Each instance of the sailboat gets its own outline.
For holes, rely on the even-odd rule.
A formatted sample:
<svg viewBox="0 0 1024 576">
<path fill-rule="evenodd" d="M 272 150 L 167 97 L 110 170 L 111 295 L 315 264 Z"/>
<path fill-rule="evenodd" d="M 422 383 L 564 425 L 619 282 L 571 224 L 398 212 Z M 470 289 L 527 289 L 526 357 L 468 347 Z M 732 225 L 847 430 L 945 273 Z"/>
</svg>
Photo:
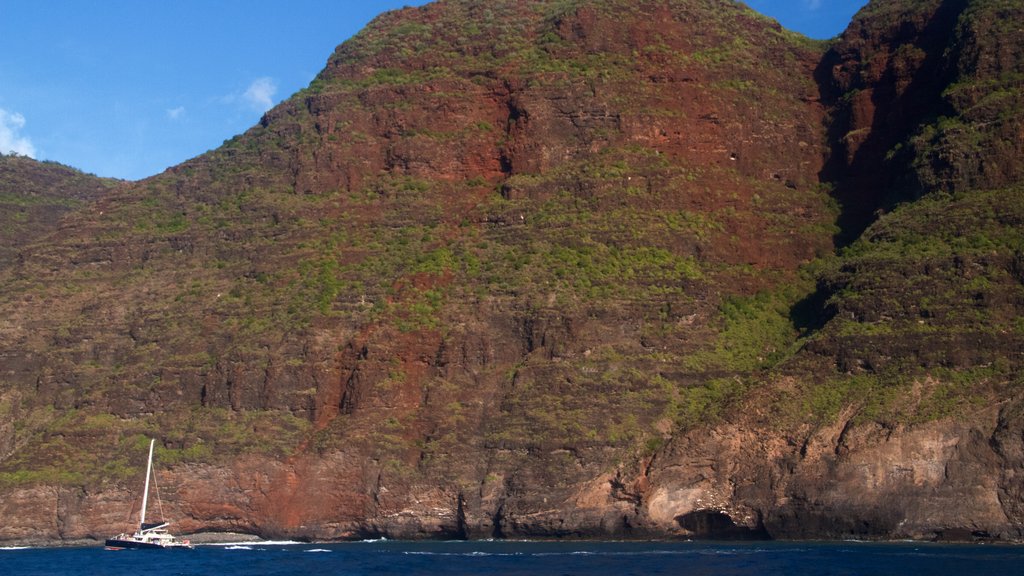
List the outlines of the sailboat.
<svg viewBox="0 0 1024 576">
<path fill-rule="evenodd" d="M 150 482 L 152 474 L 152 462 L 155 439 L 151 439 L 139 525 L 138 529 L 133 533 L 121 533 L 105 541 L 105 547 L 109 550 L 136 549 L 191 549 L 192 546 L 188 540 L 179 540 L 167 531 L 168 523 L 163 521 L 152 523 L 146 523 L 146 516 Z"/>
</svg>

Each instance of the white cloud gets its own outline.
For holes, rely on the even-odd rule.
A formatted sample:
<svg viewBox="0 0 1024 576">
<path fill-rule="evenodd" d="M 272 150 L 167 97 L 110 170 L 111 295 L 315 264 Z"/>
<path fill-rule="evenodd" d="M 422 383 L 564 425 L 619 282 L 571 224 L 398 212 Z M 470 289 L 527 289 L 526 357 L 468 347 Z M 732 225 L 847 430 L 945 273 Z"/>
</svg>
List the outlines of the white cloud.
<svg viewBox="0 0 1024 576">
<path fill-rule="evenodd" d="M 813 10 L 817 10 L 822 7 L 823 0 L 803 0 L 808 9 Z"/>
<path fill-rule="evenodd" d="M 25 126 L 25 118 L 20 113 L 12 113 L 0 108 L 0 153 L 16 153 L 24 156 L 35 157 L 36 152 L 35 148 L 29 139 L 19 135 L 20 130 Z"/>
<path fill-rule="evenodd" d="M 170 120 L 177 120 L 181 118 L 185 113 L 185 108 L 182 106 L 178 106 L 178 107 L 171 109 L 166 110 L 167 116 Z"/>
<path fill-rule="evenodd" d="M 255 79 L 242 96 L 245 101 L 262 112 L 270 109 L 274 105 L 273 97 L 278 89 L 272 78 L 266 77 Z"/>
</svg>

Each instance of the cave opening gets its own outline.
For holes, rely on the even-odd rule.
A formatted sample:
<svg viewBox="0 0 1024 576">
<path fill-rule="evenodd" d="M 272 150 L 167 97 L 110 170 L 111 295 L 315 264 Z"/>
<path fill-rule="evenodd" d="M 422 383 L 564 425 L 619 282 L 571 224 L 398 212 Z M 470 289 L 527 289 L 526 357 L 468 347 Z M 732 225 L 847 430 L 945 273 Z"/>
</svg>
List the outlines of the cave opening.
<svg viewBox="0 0 1024 576">
<path fill-rule="evenodd" d="M 693 538 L 721 540 L 766 540 L 771 539 L 759 517 L 755 528 L 737 525 L 728 514 L 713 510 L 698 510 L 675 517 L 680 527 L 688 531 Z"/>
</svg>

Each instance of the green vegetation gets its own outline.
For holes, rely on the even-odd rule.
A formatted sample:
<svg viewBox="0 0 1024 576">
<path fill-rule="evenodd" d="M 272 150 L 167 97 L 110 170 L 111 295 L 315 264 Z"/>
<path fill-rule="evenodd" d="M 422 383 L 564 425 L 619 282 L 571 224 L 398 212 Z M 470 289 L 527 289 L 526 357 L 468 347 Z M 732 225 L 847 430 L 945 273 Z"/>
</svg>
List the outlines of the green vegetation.
<svg viewBox="0 0 1024 576">
<path fill-rule="evenodd" d="M 769 369 L 790 356 L 798 335 L 798 328 L 791 317 L 793 308 L 800 299 L 807 296 L 806 292 L 793 287 L 786 287 L 777 293 L 762 292 L 751 297 L 729 297 L 718 308 L 723 325 L 712 347 L 689 356 L 683 362 L 687 369 L 699 372 L 725 371 L 743 373 Z"/>
<path fill-rule="evenodd" d="M 264 454 L 279 457 L 287 455 L 307 432 L 309 423 L 288 413 L 269 411 L 252 411 L 236 412 L 215 408 L 202 409 L 194 408 L 188 412 L 172 411 L 146 418 L 128 419 L 105 413 L 89 413 L 79 410 L 66 411 L 27 439 L 25 447 L 0 465 L 0 487 L 39 484 L 52 484 L 76 486 L 100 486 L 111 483 L 122 484 L 136 480 L 143 472 L 150 438 L 158 438 L 153 464 L 157 469 L 198 462 L 214 462 L 221 458 L 248 453 Z"/>
<path fill-rule="evenodd" d="M 960 369 L 935 368 L 926 370 L 889 370 L 879 373 L 837 375 L 817 384 L 802 383 L 799 389 L 782 397 L 775 405 L 782 426 L 795 426 L 801 423 L 832 424 L 843 413 L 855 423 L 878 423 L 890 427 L 898 425 L 917 425 L 940 419 L 965 417 L 989 405 L 994 397 L 1001 396 L 1012 390 L 1019 390 L 1024 382 L 1008 376 L 1004 365 L 978 368 Z"/>
<path fill-rule="evenodd" d="M 710 426 L 719 422 L 721 418 L 727 415 L 727 411 L 735 405 L 749 388 L 749 384 L 737 377 L 732 378 L 712 378 L 699 385 L 686 388 L 679 390 L 672 406 L 671 413 L 675 426 L 682 431 L 702 426 Z"/>
<path fill-rule="evenodd" d="M 839 268 L 833 273 L 831 283 L 843 288 L 833 296 L 832 302 L 840 311 L 835 327 L 848 333 L 861 331 L 848 326 L 851 318 L 867 319 L 870 323 L 886 317 L 889 331 L 908 333 L 955 327 L 957 331 L 975 330 L 996 334 L 1008 328 L 1012 319 L 1001 312 L 998 304 L 1020 291 L 1012 263 L 1024 248 L 1024 235 L 1016 222 L 1024 222 L 1024 188 L 932 195 L 900 209 L 882 219 L 865 234 L 864 238 L 847 249 L 836 262 Z"/>
<path fill-rule="evenodd" d="M 562 374 L 550 364 L 533 362 L 517 371 L 512 377 L 515 381 L 516 393 L 508 398 L 503 409 L 488 426 L 484 440 L 488 445 L 507 448 L 530 447 L 546 449 L 567 446 L 579 447 L 605 445 L 627 447 L 645 438 L 656 420 L 665 412 L 668 402 L 663 381 L 649 381 L 646 375 L 632 368 L 615 366 L 598 361 L 599 370 L 588 369 Z M 631 410 L 622 410 L 622 406 L 629 406 Z"/>
<path fill-rule="evenodd" d="M 823 279 L 832 289 L 827 305 L 835 314 L 822 331 L 809 337 L 817 345 L 838 346 L 846 357 L 837 373 L 818 383 L 803 382 L 800 391 L 780 405 L 787 421 L 832 422 L 842 410 L 852 410 L 855 420 L 913 424 L 968 414 L 1022 386 L 1013 358 L 1021 344 L 1016 305 L 1024 296 L 1017 263 L 1024 250 L 1024 189 L 1015 188 L 932 194 L 883 216 L 824 270 Z"/>
</svg>

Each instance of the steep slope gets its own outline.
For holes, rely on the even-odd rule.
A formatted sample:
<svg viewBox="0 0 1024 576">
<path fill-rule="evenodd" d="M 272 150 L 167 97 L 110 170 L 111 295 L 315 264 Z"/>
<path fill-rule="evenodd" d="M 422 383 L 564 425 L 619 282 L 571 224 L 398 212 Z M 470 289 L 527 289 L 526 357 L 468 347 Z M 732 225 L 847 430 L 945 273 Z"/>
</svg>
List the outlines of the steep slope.
<svg viewBox="0 0 1024 576">
<path fill-rule="evenodd" d="M 831 124 L 832 154 L 827 177 L 837 183 L 836 194 L 846 209 L 840 222 L 848 239 L 853 239 L 872 221 L 874 212 L 931 191 L 1005 186 L 1021 180 L 1020 101 L 1021 32 L 1013 26 L 1018 8 L 1011 3 L 926 0 L 921 2 L 874 2 L 864 9 L 838 44 L 829 51 L 819 68 L 819 76 L 828 88 L 828 99 L 834 103 L 835 121 Z"/>
<path fill-rule="evenodd" d="M 446 1 L 384 15 L 338 49 L 310 87 L 268 113 L 258 126 L 211 152 L 150 179 L 118 188 L 62 221 L 61 234 L 22 249 L 17 264 L 0 270 L 0 343 L 5 369 L 0 386 L 0 458 L 0 539 L 101 537 L 122 529 L 146 436 L 158 436 L 164 499 L 182 530 L 239 530 L 292 538 L 606 536 L 1021 538 L 1021 310 L 1020 55 L 1019 7 L 995 0 L 870 3 L 828 51 L 728 0 Z"/>
<path fill-rule="evenodd" d="M 915 367 L 969 368 L 1003 360 L 1008 370 L 1017 370 L 1021 346 L 1015 324 L 1020 311 L 1021 199 L 1021 163 L 1024 128 L 1024 96 L 1020 91 L 1024 61 L 1024 33 L 1013 23 L 1023 8 L 996 1 L 946 2 L 882 3 L 868 6 L 825 60 L 843 62 L 835 67 L 835 85 L 847 91 L 839 100 L 838 127 L 851 130 L 839 140 L 838 155 L 869 158 L 876 169 L 865 175 L 853 160 L 837 187 L 846 191 L 847 200 L 866 199 L 851 210 L 873 210 L 877 219 L 853 245 L 842 252 L 822 278 L 828 324 L 810 343 L 817 352 L 828 351 L 843 371 L 892 371 L 905 375 Z M 867 178 L 874 179 L 877 188 L 863 188 Z"/>
</svg>

